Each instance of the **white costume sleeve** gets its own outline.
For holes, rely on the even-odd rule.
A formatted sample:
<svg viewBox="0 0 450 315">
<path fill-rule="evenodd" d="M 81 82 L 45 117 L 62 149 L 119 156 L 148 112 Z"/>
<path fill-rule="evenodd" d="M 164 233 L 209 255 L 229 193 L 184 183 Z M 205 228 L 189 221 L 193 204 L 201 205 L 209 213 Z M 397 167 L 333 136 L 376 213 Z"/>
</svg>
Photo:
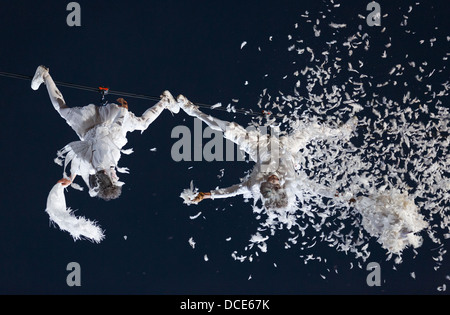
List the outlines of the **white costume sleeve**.
<svg viewBox="0 0 450 315">
<path fill-rule="evenodd" d="M 166 102 L 168 102 L 164 99 L 157 103 L 157 104 L 145 111 L 141 117 L 137 117 L 131 112 L 129 112 L 129 117 L 126 124 L 127 131 L 132 132 L 136 130 L 144 131 L 148 128 L 151 123 L 156 120 L 166 107 Z"/>
<path fill-rule="evenodd" d="M 219 188 L 210 192 L 211 194 L 211 199 L 222 199 L 232 197 L 239 195 L 250 193 L 250 191 L 247 185 L 247 182 L 242 182 L 242 183 L 231 186 L 227 188 Z"/>
<path fill-rule="evenodd" d="M 103 240 L 104 236 L 102 229 L 93 222 L 82 217 L 76 217 L 70 209 L 66 207 L 66 202 L 64 194 L 64 189 L 63 184 L 57 183 L 50 192 L 48 197 L 46 211 L 50 218 L 51 222 L 55 223 L 61 230 L 69 232 L 75 241 L 84 238 L 97 243 L 101 242 Z"/>
<path fill-rule="evenodd" d="M 241 150 L 248 154 L 253 161 L 258 161 L 258 147 L 263 139 L 264 139 L 263 145 L 267 142 L 267 138 L 262 138 L 263 137 L 260 132 L 254 129 L 252 130 L 247 130 L 243 127 L 236 123 L 232 122 L 228 124 L 226 129 L 224 132 L 224 137 L 238 145 Z"/>
<path fill-rule="evenodd" d="M 99 123 L 99 118 L 98 107 L 92 104 L 87 106 L 81 107 L 75 107 L 69 108 L 66 104 L 62 94 L 56 86 L 49 73 L 44 79 L 48 92 L 51 101 L 55 109 L 60 115 L 61 117 L 65 119 L 68 125 L 72 127 L 82 141 L 87 131 L 97 124 Z"/>
<path fill-rule="evenodd" d="M 241 150 L 250 155 L 250 157 L 256 162 L 257 148 L 259 141 L 260 133 L 255 130 L 247 130 L 235 122 L 231 122 L 225 121 L 215 118 L 200 111 L 197 107 L 190 103 L 182 105 L 183 110 L 189 115 L 193 117 L 197 118 L 206 123 L 210 128 L 214 130 L 223 132 L 225 138 L 233 142 L 238 145 Z"/>
</svg>

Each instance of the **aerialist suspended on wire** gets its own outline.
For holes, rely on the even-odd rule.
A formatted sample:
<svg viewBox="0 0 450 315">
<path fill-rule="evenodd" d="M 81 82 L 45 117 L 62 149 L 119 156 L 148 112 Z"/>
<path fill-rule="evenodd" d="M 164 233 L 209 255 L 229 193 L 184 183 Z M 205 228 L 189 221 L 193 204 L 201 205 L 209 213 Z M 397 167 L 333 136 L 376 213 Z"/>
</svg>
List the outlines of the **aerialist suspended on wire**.
<svg viewBox="0 0 450 315">
<path fill-rule="evenodd" d="M 362 225 L 371 236 L 378 238 L 378 242 L 391 253 L 400 253 L 407 245 L 417 247 L 421 245 L 421 237 L 415 234 L 423 229 L 427 225 L 414 202 L 408 195 L 395 191 L 381 191 L 371 196 L 360 196 L 356 197 L 350 192 L 344 194 L 340 193 L 333 183 L 323 184 L 319 179 L 311 178 L 298 164 L 302 158 L 299 151 L 307 146 L 312 140 L 341 140 L 348 141 L 353 135 L 357 125 L 356 117 L 352 118 L 342 125 L 336 128 L 332 128 L 315 122 L 297 122 L 296 130 L 286 136 L 266 135 L 257 130 L 247 130 L 234 122 L 223 121 L 205 114 L 181 95 L 178 100 L 181 108 L 189 115 L 199 119 L 206 123 L 211 129 L 222 132 L 224 137 L 238 145 L 241 150 L 248 154 L 251 160 L 256 163 L 252 171 L 239 183 L 230 187 L 217 189 L 207 192 L 199 192 L 194 188 L 192 182 L 190 189 L 185 189 L 180 196 L 186 204 L 197 204 L 205 199 L 213 199 L 226 198 L 242 195 L 246 198 L 254 198 L 254 211 L 259 213 L 263 211 L 267 216 L 266 227 L 278 229 L 280 223 L 289 229 L 297 223 L 296 213 L 299 201 L 318 200 L 325 198 L 333 199 L 335 203 L 346 205 L 354 205 L 363 218 Z M 262 208 L 257 207 L 256 202 L 262 200 Z"/>
<path fill-rule="evenodd" d="M 326 197 L 335 197 L 336 191 L 330 187 L 327 187 L 307 178 L 306 174 L 297 174 L 295 167 L 296 159 L 294 155 L 303 147 L 307 145 L 312 139 L 321 139 L 334 138 L 349 139 L 356 127 L 356 119 L 352 119 L 339 128 L 333 128 L 315 123 L 305 124 L 299 127 L 297 131 L 287 136 L 280 137 L 264 135 L 257 130 L 248 130 L 234 122 L 223 121 L 203 113 L 194 105 L 186 99 L 180 102 L 180 107 L 189 115 L 199 119 L 206 123 L 211 129 L 222 132 L 225 138 L 237 144 L 241 150 L 248 154 L 251 160 L 256 163 L 251 174 L 246 177 L 244 181 L 231 187 L 218 189 L 208 192 L 201 192 L 196 195 L 182 194 L 182 198 L 188 203 L 196 204 L 204 199 L 211 199 L 226 198 L 241 195 L 263 201 L 264 206 L 268 209 L 279 209 L 292 207 L 295 203 L 297 194 L 304 191 Z"/>
<path fill-rule="evenodd" d="M 178 113 L 180 107 L 169 92 L 165 91 L 157 104 L 145 111 L 141 117 L 137 117 L 129 111 L 127 102 L 120 97 L 117 101 L 120 105 L 111 103 L 104 106 L 97 106 L 92 104 L 82 107 L 68 107 L 61 93 L 56 86 L 46 67 L 40 66 L 37 69 L 31 84 L 32 90 L 37 90 L 43 82 L 46 85 L 51 101 L 56 111 L 61 115 L 77 134 L 80 140 L 71 142 L 58 152 L 55 162 L 61 165 L 64 160 L 64 167 L 63 178 L 54 186 L 49 195 L 47 203 L 47 211 L 51 220 L 57 224 L 62 230 L 66 230 L 76 239 L 83 237 L 99 242 L 103 237 L 103 233 L 93 222 L 71 215 L 70 210 L 66 210 L 64 194 L 64 188 L 70 185 L 75 188 L 81 189 L 78 185 L 74 184 L 74 180 L 77 175 L 81 176 L 88 187 L 90 196 L 96 196 L 105 200 L 111 200 L 119 197 L 121 193 L 121 188 L 124 183 L 120 182 L 116 172 L 128 173 L 128 169 L 118 167 L 118 162 L 122 153 L 131 154 L 133 150 L 121 150 L 127 143 L 126 133 L 138 130 L 145 131 L 154 120 L 167 108 L 174 113 Z M 70 177 L 66 172 L 66 168 L 70 162 Z"/>
</svg>

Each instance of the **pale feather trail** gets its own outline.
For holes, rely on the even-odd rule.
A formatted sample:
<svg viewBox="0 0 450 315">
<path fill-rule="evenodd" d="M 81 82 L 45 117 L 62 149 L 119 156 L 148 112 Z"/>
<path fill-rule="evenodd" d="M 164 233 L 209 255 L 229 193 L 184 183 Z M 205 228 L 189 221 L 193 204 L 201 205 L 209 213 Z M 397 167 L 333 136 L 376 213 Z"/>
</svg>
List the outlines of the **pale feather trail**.
<svg viewBox="0 0 450 315">
<path fill-rule="evenodd" d="M 449 135 L 448 76 L 436 76 L 446 71 L 446 67 L 432 64 L 426 61 L 415 61 L 405 52 L 402 60 L 394 66 L 378 67 L 378 63 L 391 58 L 392 38 L 382 25 L 377 33 L 385 41 L 373 48 L 363 15 L 357 22 L 340 21 L 332 0 L 323 11 L 328 13 L 305 12 L 290 34 L 278 34 L 277 36 L 290 39 L 287 48 L 294 61 L 306 54 L 301 62 L 292 62 L 292 72 L 280 78 L 293 83 L 289 91 L 271 91 L 269 87 L 263 90 L 258 105 L 261 109 L 272 109 L 273 115 L 269 117 L 253 117 L 252 126 L 282 125 L 287 132 L 297 129 L 298 121 L 319 121 L 324 124 L 338 126 L 355 114 L 359 119 L 358 136 L 351 141 L 312 141 L 297 154 L 299 170 L 309 174 L 311 178 L 335 187 L 344 198 L 359 197 L 358 202 L 344 206 L 332 200 L 306 194 L 296 203 L 299 210 L 295 212 L 296 224 L 289 227 L 282 223 L 285 213 L 268 212 L 256 206 L 252 207 L 260 226 L 250 238 L 248 245 L 233 252 L 231 256 L 240 261 L 251 261 L 258 252 L 270 252 L 267 241 L 281 229 L 287 230 L 291 236 L 285 241 L 285 247 L 298 249 L 305 262 L 312 259 L 324 260 L 314 254 L 314 246 L 320 241 L 340 251 L 351 254 L 359 261 L 366 261 L 370 255 L 369 239 L 375 238 L 386 251 L 388 261 L 395 255 L 395 263 L 402 263 L 402 251 L 420 248 L 424 237 L 438 245 L 435 269 L 440 269 L 446 249 L 442 246 L 450 236 L 448 223 L 450 219 L 449 209 L 450 191 Z M 449 42 L 449 38 L 432 36 L 429 40 L 417 40 L 416 45 L 427 43 L 435 55 L 434 60 L 448 60 L 446 54 L 436 49 L 435 43 Z M 391 99 L 382 93 L 391 87 L 407 86 L 425 85 L 425 89 L 411 89 L 401 97 Z M 389 14 L 413 15 L 420 10 L 427 10 L 426 4 L 418 3 Z M 271 35 L 265 48 L 246 43 L 244 51 L 270 49 L 273 39 Z M 407 34 L 411 33 L 409 24 L 402 23 L 395 28 Z M 192 185 L 185 193 L 187 199 L 197 191 Z M 334 34 L 331 42 L 323 34 Z M 427 86 L 423 81 L 425 77 L 430 80 Z M 377 67 L 369 68 L 368 63 Z M 433 25 L 426 26 L 433 30 Z M 339 8 L 345 10 L 344 4 Z"/>
</svg>

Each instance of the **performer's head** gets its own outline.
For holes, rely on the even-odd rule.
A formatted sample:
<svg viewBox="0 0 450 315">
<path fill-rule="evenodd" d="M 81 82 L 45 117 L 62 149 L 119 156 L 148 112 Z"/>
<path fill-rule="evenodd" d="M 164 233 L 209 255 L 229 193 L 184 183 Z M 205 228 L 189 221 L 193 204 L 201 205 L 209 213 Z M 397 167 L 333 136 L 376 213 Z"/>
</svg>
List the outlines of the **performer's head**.
<svg viewBox="0 0 450 315">
<path fill-rule="evenodd" d="M 286 208 L 289 202 L 288 197 L 286 191 L 280 184 L 279 178 L 273 174 L 268 177 L 266 181 L 261 183 L 260 187 L 260 191 L 265 208 L 270 209 Z"/>
<path fill-rule="evenodd" d="M 122 186 L 116 185 L 117 179 L 114 170 L 110 170 L 110 173 L 104 170 L 100 170 L 94 175 L 90 175 L 89 179 L 90 187 L 96 192 L 98 197 L 103 199 L 107 201 L 112 200 L 118 198 L 121 194 Z"/>
</svg>

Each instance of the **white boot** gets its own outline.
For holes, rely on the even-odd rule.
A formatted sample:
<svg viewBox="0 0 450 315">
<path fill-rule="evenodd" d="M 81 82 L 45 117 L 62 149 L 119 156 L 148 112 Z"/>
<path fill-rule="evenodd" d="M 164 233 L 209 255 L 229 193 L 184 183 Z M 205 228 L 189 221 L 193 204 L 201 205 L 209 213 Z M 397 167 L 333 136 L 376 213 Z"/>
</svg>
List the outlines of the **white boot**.
<svg viewBox="0 0 450 315">
<path fill-rule="evenodd" d="M 34 90 L 38 90 L 41 84 L 44 83 L 44 76 L 48 75 L 49 71 L 49 69 L 41 65 L 37 69 L 31 83 L 31 88 Z"/>
<path fill-rule="evenodd" d="M 175 100 L 170 92 L 166 90 L 167 91 L 164 91 L 161 97 L 166 100 L 166 108 L 170 110 L 171 112 L 176 114 L 179 113 L 180 108 L 178 104 Z"/>
</svg>

